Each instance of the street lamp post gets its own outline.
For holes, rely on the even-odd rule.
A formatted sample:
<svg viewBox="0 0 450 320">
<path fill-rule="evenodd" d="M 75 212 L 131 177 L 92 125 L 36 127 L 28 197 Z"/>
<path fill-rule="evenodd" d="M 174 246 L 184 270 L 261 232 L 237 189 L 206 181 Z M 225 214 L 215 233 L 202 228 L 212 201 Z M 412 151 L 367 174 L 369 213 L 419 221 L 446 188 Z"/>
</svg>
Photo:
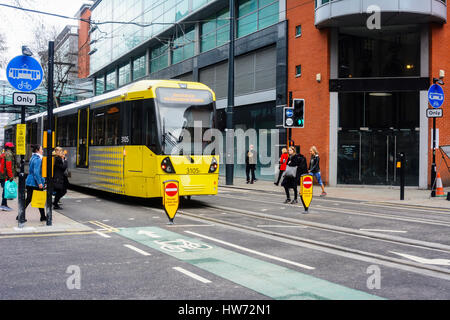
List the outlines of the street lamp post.
<svg viewBox="0 0 450 320">
<path fill-rule="evenodd" d="M 233 185 L 234 167 L 234 141 L 233 118 L 234 96 L 234 42 L 235 34 L 234 27 L 235 5 L 234 0 L 229 0 L 230 20 L 230 42 L 229 47 L 228 70 L 228 102 L 226 112 L 226 181 L 226 185 Z"/>
</svg>

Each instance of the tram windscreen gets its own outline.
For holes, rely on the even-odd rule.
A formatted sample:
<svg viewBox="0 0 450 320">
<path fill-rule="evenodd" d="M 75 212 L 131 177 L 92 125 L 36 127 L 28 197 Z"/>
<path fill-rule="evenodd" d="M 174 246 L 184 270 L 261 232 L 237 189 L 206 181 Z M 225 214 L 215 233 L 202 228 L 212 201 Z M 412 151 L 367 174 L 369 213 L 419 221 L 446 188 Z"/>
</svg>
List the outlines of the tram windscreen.
<svg viewBox="0 0 450 320">
<path fill-rule="evenodd" d="M 156 99 L 160 115 L 160 121 L 162 133 L 162 144 L 164 154 L 193 154 L 202 155 L 204 149 L 210 141 L 204 141 L 204 132 L 214 127 L 214 108 L 212 95 L 209 91 L 172 88 L 158 88 L 156 91 Z"/>
</svg>

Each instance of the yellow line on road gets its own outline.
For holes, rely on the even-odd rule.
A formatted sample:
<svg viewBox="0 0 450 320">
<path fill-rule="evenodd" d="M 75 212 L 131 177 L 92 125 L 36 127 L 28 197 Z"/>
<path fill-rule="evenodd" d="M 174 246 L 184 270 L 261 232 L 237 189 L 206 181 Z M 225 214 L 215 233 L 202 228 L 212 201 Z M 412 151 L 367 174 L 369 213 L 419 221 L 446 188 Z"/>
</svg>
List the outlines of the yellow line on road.
<svg viewBox="0 0 450 320">
<path fill-rule="evenodd" d="M 62 236 L 81 235 L 85 235 L 94 234 L 94 231 L 81 231 L 79 232 L 72 232 L 52 233 L 46 233 L 26 234 L 22 234 L 10 235 L 0 236 L 0 239 L 17 238 L 30 238 L 43 237 Z M 104 232 L 113 232 L 109 230 L 107 231 Z"/>
<path fill-rule="evenodd" d="M 89 221 L 89 223 L 90 223 L 105 229 L 110 232 L 120 232 L 120 230 L 114 227 L 110 226 L 98 221 Z"/>
</svg>

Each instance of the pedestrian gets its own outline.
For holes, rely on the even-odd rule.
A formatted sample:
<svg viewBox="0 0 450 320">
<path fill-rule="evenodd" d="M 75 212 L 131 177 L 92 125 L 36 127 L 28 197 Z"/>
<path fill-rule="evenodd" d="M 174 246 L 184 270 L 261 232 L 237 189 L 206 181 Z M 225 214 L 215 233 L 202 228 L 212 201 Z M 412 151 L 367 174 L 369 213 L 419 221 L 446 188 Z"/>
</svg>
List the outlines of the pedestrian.
<svg viewBox="0 0 450 320">
<path fill-rule="evenodd" d="M 20 218 L 24 220 L 18 222 L 22 223 L 26 222 L 25 215 L 26 209 L 32 200 L 33 192 L 36 190 L 43 190 L 45 185 L 45 180 L 42 176 L 42 160 L 43 150 L 41 146 L 37 144 L 31 145 L 32 151 L 32 156 L 29 162 L 29 173 L 26 180 L 26 187 L 27 195 L 25 204 L 24 215 Z M 39 208 L 40 216 L 41 214 L 40 221 L 47 221 L 44 208 Z"/>
<path fill-rule="evenodd" d="M 53 208 L 56 209 L 63 209 L 59 204 L 59 200 L 66 194 L 68 185 L 68 179 L 66 175 L 67 166 L 67 162 L 64 151 L 61 147 L 56 147 L 52 154 L 54 157 L 54 162 L 53 183 L 54 189 L 56 194 L 53 203 Z"/>
<path fill-rule="evenodd" d="M 0 156 L 0 180 L 3 191 L 2 194 L 2 202 L 0 207 L 2 211 L 13 211 L 7 204 L 7 200 L 4 196 L 6 192 L 4 191 L 6 180 L 13 181 L 16 173 L 16 164 L 14 152 L 13 153 L 14 144 L 10 142 L 6 142 L 4 147 L 4 151 Z"/>
<path fill-rule="evenodd" d="M 246 172 L 247 184 L 250 183 L 252 184 L 256 181 L 255 174 L 257 159 L 257 154 L 255 150 L 253 145 L 249 145 L 249 149 L 246 153 Z M 251 181 L 250 178 L 250 173 L 251 175 Z"/>
<path fill-rule="evenodd" d="M 310 161 L 309 172 L 311 174 L 316 178 L 319 185 L 321 186 L 322 192 L 320 196 L 322 197 L 327 195 L 326 191 L 325 193 L 324 185 L 322 181 L 321 176 L 319 162 L 320 160 L 318 151 L 316 147 L 312 146 L 310 150 L 311 157 Z"/>
<path fill-rule="evenodd" d="M 297 154 L 299 162 L 299 166 L 298 167 L 296 181 L 298 186 L 300 185 L 301 181 L 301 176 L 308 173 L 308 167 L 306 158 L 304 155 L 300 153 L 300 146 L 297 146 Z"/>
<path fill-rule="evenodd" d="M 296 153 L 295 149 L 292 145 L 288 150 L 289 157 L 285 171 L 283 175 L 283 180 L 281 184 L 284 187 L 287 197 L 284 203 L 289 203 L 294 204 L 298 203 L 297 198 L 298 197 L 297 186 L 298 168 L 301 163 L 300 162 L 301 158 Z M 289 189 L 294 189 L 294 200 L 291 201 L 290 196 Z"/>
<path fill-rule="evenodd" d="M 278 186 L 281 178 L 283 174 L 286 169 L 288 158 L 289 160 L 289 155 L 287 149 L 285 148 L 282 149 L 282 154 L 279 160 L 279 173 L 277 181 L 277 182 L 273 183 Z"/>
</svg>

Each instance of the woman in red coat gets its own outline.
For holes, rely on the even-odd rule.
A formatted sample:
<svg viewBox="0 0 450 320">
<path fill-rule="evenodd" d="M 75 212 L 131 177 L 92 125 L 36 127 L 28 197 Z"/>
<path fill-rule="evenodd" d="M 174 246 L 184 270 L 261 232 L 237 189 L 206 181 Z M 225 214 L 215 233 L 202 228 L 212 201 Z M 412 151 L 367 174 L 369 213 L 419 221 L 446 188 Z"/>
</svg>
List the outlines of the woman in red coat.
<svg viewBox="0 0 450 320">
<path fill-rule="evenodd" d="M 280 165 L 279 170 L 279 175 L 277 180 L 274 184 L 278 186 L 282 175 L 286 169 L 286 167 L 289 157 L 286 147 L 282 149 L 282 154 L 279 161 Z"/>
</svg>

